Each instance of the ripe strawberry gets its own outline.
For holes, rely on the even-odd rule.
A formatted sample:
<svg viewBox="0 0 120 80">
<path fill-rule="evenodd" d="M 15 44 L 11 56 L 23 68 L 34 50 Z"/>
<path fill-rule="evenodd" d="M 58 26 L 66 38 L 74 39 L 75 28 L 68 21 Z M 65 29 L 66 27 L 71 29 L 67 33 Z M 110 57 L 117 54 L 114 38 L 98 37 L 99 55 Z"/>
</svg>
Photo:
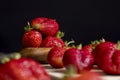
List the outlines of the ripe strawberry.
<svg viewBox="0 0 120 80">
<path fill-rule="evenodd" d="M 110 41 L 107 41 L 103 42 L 97 45 L 93 51 L 93 53 L 92 51 L 96 64 L 98 64 L 99 68 L 100 66 L 103 62 L 101 62 L 101 58 L 104 54 L 105 56 L 105 51 L 109 49 L 111 50 L 115 50 L 115 43 L 109 42 Z"/>
<path fill-rule="evenodd" d="M 75 67 L 77 69 L 78 73 L 80 73 L 85 70 L 90 70 L 92 68 L 94 61 L 94 59 L 92 55 L 92 47 L 87 45 L 87 46 L 80 50 L 77 48 L 71 48 L 67 50 L 64 54 L 63 59 L 63 63 L 66 68 L 71 65 Z"/>
<path fill-rule="evenodd" d="M 56 21 L 56 20 L 43 17 L 39 17 L 34 19 L 31 21 L 31 24 L 32 28 L 39 30 L 40 30 L 43 35 L 48 36 L 53 36 L 58 32 L 59 28 L 59 26 L 57 22 Z"/>
<path fill-rule="evenodd" d="M 65 47 L 65 44 L 63 40 L 59 38 L 50 36 L 49 36 L 44 39 L 43 40 L 41 46 L 42 47 Z"/>
<path fill-rule="evenodd" d="M 92 54 L 93 49 L 92 51 L 92 46 L 88 45 L 84 46 L 80 51 L 80 52 L 82 55 L 82 62 L 83 60 L 84 64 L 89 65 L 87 66 L 88 70 L 92 68 L 93 66 L 94 60 L 94 58 Z"/>
<path fill-rule="evenodd" d="M 63 61 L 62 61 L 64 53 L 66 50 L 66 48 L 56 47 L 52 48 L 52 49 L 49 53 L 47 57 L 47 59 L 50 65 L 55 68 L 60 68 L 65 67 L 63 65 Z"/>
<path fill-rule="evenodd" d="M 42 42 L 41 47 L 53 47 L 51 48 L 56 47 L 65 47 L 66 46 L 65 42 L 60 38 L 64 36 L 64 33 L 62 32 L 58 32 L 56 36 L 49 36 L 44 38 Z"/>
<path fill-rule="evenodd" d="M 25 32 L 22 38 L 22 47 L 40 47 L 42 40 L 42 36 L 40 32 L 36 30 L 31 30 L 26 32 Z"/>
<path fill-rule="evenodd" d="M 6 63 L 0 65 L 0 80 L 50 80 L 50 77 L 43 67 L 37 62 L 31 59 L 25 58 L 21 58 L 19 59 L 13 59 Z"/>
<path fill-rule="evenodd" d="M 114 44 L 116 43 L 106 41 L 106 42 L 100 44 L 96 46 L 95 51 L 94 49 L 93 53 L 95 57 L 95 59 L 98 65 L 105 73 L 110 74 L 120 74 L 120 51 L 119 47 L 120 43 Z"/>
</svg>

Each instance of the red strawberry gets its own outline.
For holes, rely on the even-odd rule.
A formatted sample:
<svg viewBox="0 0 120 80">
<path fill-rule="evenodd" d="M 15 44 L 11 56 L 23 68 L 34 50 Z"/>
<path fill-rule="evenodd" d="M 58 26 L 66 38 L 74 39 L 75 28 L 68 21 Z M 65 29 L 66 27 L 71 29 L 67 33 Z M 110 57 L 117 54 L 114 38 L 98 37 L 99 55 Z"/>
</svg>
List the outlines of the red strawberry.
<svg viewBox="0 0 120 80">
<path fill-rule="evenodd" d="M 42 40 L 42 36 L 40 32 L 36 30 L 32 30 L 25 32 L 22 38 L 22 46 L 25 47 L 40 47 Z"/>
<path fill-rule="evenodd" d="M 19 58 L 21 59 L 13 59 L 8 62 L 4 64 L 1 64 L 0 67 L 0 80 L 50 80 L 50 77 L 43 67 L 37 62 L 31 59 L 23 58 Z"/>
<path fill-rule="evenodd" d="M 80 51 L 80 52 L 82 55 L 82 61 L 85 63 L 83 64 L 90 65 L 86 68 L 91 69 L 94 61 L 94 58 L 92 54 L 92 46 L 88 45 L 84 46 Z"/>
<path fill-rule="evenodd" d="M 106 41 L 106 42 L 100 44 L 96 46 L 95 51 L 94 49 L 93 53 L 95 57 L 95 59 L 98 65 L 105 73 L 110 74 L 120 74 L 120 54 L 119 45 L 120 43 L 116 44 L 115 43 Z"/>
<path fill-rule="evenodd" d="M 104 62 L 101 62 L 101 58 L 104 54 L 105 56 L 105 51 L 109 49 L 112 50 L 112 49 L 115 50 L 115 43 L 109 42 L 110 41 L 107 41 L 103 42 L 97 45 L 93 51 L 94 52 L 92 52 L 96 63 L 96 65 L 97 63 L 100 68 L 99 64 L 100 65 Z"/>
<path fill-rule="evenodd" d="M 91 48 L 93 47 L 88 46 L 86 47 L 84 47 L 84 48 L 80 50 L 77 48 L 71 48 L 67 50 L 64 54 L 63 59 L 64 66 L 67 67 L 71 65 L 73 65 L 75 68 L 76 66 L 76 68 L 78 72 L 79 73 L 80 73 L 85 70 L 90 70 L 92 68 L 94 61 L 94 57 L 93 59 L 92 52 L 91 53 L 92 49 Z"/>
<path fill-rule="evenodd" d="M 57 36 L 49 36 L 44 38 L 42 42 L 41 47 L 53 47 L 51 48 L 56 47 L 65 47 L 66 46 L 65 42 L 61 39 L 64 35 L 64 33 L 59 31 L 58 32 L 56 35 Z"/>
<path fill-rule="evenodd" d="M 118 65 L 118 69 L 120 69 L 120 50 L 116 50 L 113 55 L 112 58 L 113 63 L 117 65 Z"/>
<path fill-rule="evenodd" d="M 65 47 L 65 44 L 63 40 L 59 38 L 50 36 L 49 36 L 44 39 L 43 40 L 41 46 L 42 47 Z"/>
<path fill-rule="evenodd" d="M 66 48 L 56 47 L 52 48 L 52 49 L 49 53 L 47 57 L 47 59 L 50 65 L 55 68 L 60 68 L 65 67 L 63 65 L 63 61 L 62 61 L 64 53 L 66 50 Z"/>
<path fill-rule="evenodd" d="M 49 19 L 44 17 L 40 17 L 33 19 L 31 22 L 31 26 L 35 29 L 40 30 L 43 35 L 47 36 L 51 36 L 55 35 L 58 31 L 59 30 L 59 26 L 57 22 L 55 22 L 57 21 L 53 19 Z"/>
</svg>

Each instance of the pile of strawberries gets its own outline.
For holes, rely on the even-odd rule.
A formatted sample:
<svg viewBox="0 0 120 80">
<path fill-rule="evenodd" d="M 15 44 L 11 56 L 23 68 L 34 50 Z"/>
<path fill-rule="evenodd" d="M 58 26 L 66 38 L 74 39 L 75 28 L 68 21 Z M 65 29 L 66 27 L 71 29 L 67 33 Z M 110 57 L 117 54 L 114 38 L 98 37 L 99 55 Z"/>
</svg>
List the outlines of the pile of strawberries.
<svg viewBox="0 0 120 80">
<path fill-rule="evenodd" d="M 33 19 L 30 23 L 30 27 L 33 29 L 25 33 L 23 37 L 22 42 L 23 47 L 50 47 L 52 48 L 47 56 L 47 59 L 50 65 L 55 68 L 60 68 L 65 67 L 67 68 L 72 65 L 73 66 L 75 66 L 79 74 L 80 73 L 83 71 L 90 70 L 92 69 L 94 64 L 97 64 L 100 69 L 102 69 L 105 73 L 112 74 L 120 74 L 120 52 L 118 48 L 119 48 L 119 44 L 108 41 L 103 40 L 99 41 L 93 41 L 93 43 L 89 44 L 79 48 L 75 46 L 73 47 L 68 47 L 64 41 L 62 40 L 60 36 L 64 36 L 59 31 L 59 24 L 54 19 L 50 19 L 41 17 L 39 18 L 37 18 Z M 58 34 L 58 32 L 59 33 L 59 37 Z"/>
<path fill-rule="evenodd" d="M 27 32 L 23 35 L 22 44 L 23 47 L 50 47 L 52 48 L 49 53 L 47 59 L 50 64 L 55 68 L 67 67 L 72 64 L 77 67 L 79 73 L 80 72 L 83 70 L 88 70 L 92 69 L 93 65 L 96 64 L 105 72 L 111 74 L 120 74 L 120 64 L 119 43 L 115 43 L 108 41 L 103 40 L 103 39 L 100 41 L 93 41 L 93 43 L 89 44 L 79 48 L 74 46 L 75 47 L 68 47 L 65 42 L 61 39 L 61 35 L 63 37 L 64 34 L 62 33 L 60 33 L 59 25 L 56 20 L 52 19 L 45 18 L 43 17 L 33 19 L 30 23 L 30 28 L 32 28 L 31 30 Z"/>
<path fill-rule="evenodd" d="M 22 39 L 22 53 L 24 56 L 25 52 L 24 53 L 23 49 L 30 48 L 30 47 L 33 48 L 37 49 L 44 48 L 42 49 L 51 48 L 50 52 L 49 53 L 48 51 L 49 55 L 45 54 L 47 55 L 47 60 L 48 58 L 49 64 L 50 62 L 52 66 L 57 67 L 63 67 L 62 61 L 62 57 L 66 49 L 66 45 L 64 41 L 61 39 L 64 35 L 64 33 L 62 32 L 60 32 L 59 28 L 59 24 L 55 21 L 57 20 L 45 18 L 43 17 L 39 17 L 41 18 L 37 18 L 33 19 L 30 23 L 29 22 L 27 27 L 25 27 L 25 31 L 26 31 L 23 36 Z M 26 55 L 29 56 L 29 55 L 30 54 Z M 41 52 L 40 50 L 39 52 Z"/>
<path fill-rule="evenodd" d="M 26 31 L 24 35 L 23 34 L 22 43 L 22 47 L 46 47 L 44 46 L 49 47 L 51 46 L 49 44 L 51 43 L 47 44 L 46 41 L 47 43 L 49 39 L 51 39 L 50 42 L 53 38 L 53 35 L 54 37 L 57 33 L 59 29 L 59 25 L 58 24 L 55 20 L 42 17 L 43 18 L 37 18 L 33 19 L 30 23 L 29 22 L 27 27 L 25 27 L 25 31 Z M 45 38 L 46 38 L 46 40 L 42 40 Z"/>
<path fill-rule="evenodd" d="M 83 46 L 79 45 L 75 46 L 76 45 L 70 45 L 71 42 L 67 42 L 63 41 L 62 36 L 63 38 L 64 34 L 63 32 L 60 32 L 60 27 L 57 21 L 56 20 L 44 17 L 37 17 L 39 18 L 32 19 L 25 28 L 25 32 L 22 38 L 22 47 L 21 51 L 25 49 L 27 49 L 29 54 L 25 54 L 28 52 L 21 53 L 24 54 L 28 55 L 26 56 L 31 56 L 30 54 L 32 54 L 32 56 L 37 54 L 43 52 L 42 50 L 47 49 L 45 48 L 49 48 L 51 49 L 47 50 L 47 54 L 45 54 L 47 58 L 46 58 L 49 64 L 54 68 L 63 68 L 65 67 L 68 71 L 71 67 L 74 68 L 76 70 L 77 74 L 79 73 L 83 73 L 87 71 L 88 73 L 85 73 L 85 75 L 74 78 L 75 77 L 69 76 L 65 77 L 64 80 L 101 80 L 99 77 L 99 75 L 92 73 L 88 72 L 89 71 L 92 69 L 93 69 L 93 65 L 96 65 L 104 72 L 108 74 L 120 74 L 120 42 L 116 43 L 110 42 L 111 41 L 106 41 L 103 39 L 99 41 L 93 41 L 89 44 Z M 0 80 L 45 80 L 50 80 L 50 76 L 48 74 L 40 64 L 34 60 L 35 58 L 33 59 L 23 57 L 18 59 L 13 59 L 6 63 L 2 64 L 0 64 Z M 30 52 L 30 49 L 27 48 L 30 48 L 35 49 L 36 53 Z M 44 59 L 46 57 L 37 57 L 37 58 L 42 58 Z M 91 76 L 93 77 L 88 77 Z M 12 70 L 12 74 L 11 72 Z M 93 76 L 94 74 L 94 78 Z"/>
</svg>

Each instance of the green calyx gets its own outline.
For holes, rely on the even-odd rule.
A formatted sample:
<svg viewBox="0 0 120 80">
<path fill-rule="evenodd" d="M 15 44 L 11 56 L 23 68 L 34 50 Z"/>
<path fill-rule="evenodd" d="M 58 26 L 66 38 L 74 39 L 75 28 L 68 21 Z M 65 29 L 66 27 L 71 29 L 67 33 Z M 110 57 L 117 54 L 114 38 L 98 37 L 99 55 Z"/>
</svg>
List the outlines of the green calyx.
<svg viewBox="0 0 120 80">
<path fill-rule="evenodd" d="M 21 58 L 21 54 L 17 52 L 15 52 L 11 54 L 10 57 L 12 59 L 20 59 Z"/>
<path fill-rule="evenodd" d="M 103 37 L 102 39 L 98 40 L 91 41 L 91 44 L 89 45 L 91 45 L 94 50 L 95 48 L 98 44 L 99 44 L 106 41 L 105 40 Z"/>
<path fill-rule="evenodd" d="M 116 45 L 116 49 L 119 50 L 120 50 L 120 41 L 118 41 Z"/>
<path fill-rule="evenodd" d="M 11 53 L 7 55 L 5 55 L 1 58 L 0 63 L 4 64 L 4 63 L 8 62 L 12 59 L 20 59 L 21 58 L 21 54 L 17 52 L 13 52 L 15 53 Z"/>
<path fill-rule="evenodd" d="M 57 38 L 61 38 L 64 37 L 64 32 L 58 31 L 56 35 Z"/>
<path fill-rule="evenodd" d="M 3 57 L 1 60 L 2 65 L 3 64 L 10 61 L 10 58 L 6 57 Z"/>
<path fill-rule="evenodd" d="M 66 41 L 65 42 L 66 46 L 68 46 L 76 42 L 73 40 L 69 41 L 70 42 Z"/>
<path fill-rule="evenodd" d="M 26 27 L 24 27 L 25 32 L 26 31 L 30 31 L 34 29 L 33 28 L 32 29 L 29 22 L 28 22 Z"/>
<path fill-rule="evenodd" d="M 65 44 L 67 49 L 71 48 L 76 47 L 73 43 L 74 43 L 76 42 L 72 39 L 71 41 L 65 41 Z"/>
<path fill-rule="evenodd" d="M 80 51 L 82 49 L 82 45 L 81 42 L 78 46 L 77 44 L 77 47 Z"/>
<path fill-rule="evenodd" d="M 78 45 L 73 44 L 76 42 L 72 39 L 72 40 L 68 42 L 69 41 L 65 41 L 65 42 L 67 49 L 71 48 L 75 48 L 82 49 L 82 44 L 81 43 Z"/>
</svg>

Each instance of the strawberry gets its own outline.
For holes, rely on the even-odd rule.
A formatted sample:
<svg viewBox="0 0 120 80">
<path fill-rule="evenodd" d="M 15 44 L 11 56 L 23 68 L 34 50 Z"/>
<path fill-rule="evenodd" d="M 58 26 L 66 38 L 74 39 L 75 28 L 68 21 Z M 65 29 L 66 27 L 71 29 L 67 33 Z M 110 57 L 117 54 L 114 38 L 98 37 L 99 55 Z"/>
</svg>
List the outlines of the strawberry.
<svg viewBox="0 0 120 80">
<path fill-rule="evenodd" d="M 42 47 L 65 47 L 65 44 L 63 40 L 56 37 L 49 36 L 44 39 L 43 40 L 41 46 Z"/>
<path fill-rule="evenodd" d="M 52 49 L 49 53 L 47 57 L 47 59 L 50 65 L 55 68 L 60 68 L 65 67 L 63 65 L 63 61 L 62 61 L 64 53 L 66 50 L 66 48 L 56 47 L 52 48 Z"/>
<path fill-rule="evenodd" d="M 94 49 L 93 53 L 95 57 L 95 59 L 98 65 L 105 73 L 110 74 L 120 74 L 120 51 L 119 47 L 120 43 L 118 42 L 117 44 L 109 41 L 105 41 L 107 42 L 104 42 L 96 46 L 95 51 Z"/>
<path fill-rule="evenodd" d="M 97 45 L 93 51 L 94 52 L 92 52 L 96 63 L 100 68 L 100 65 L 104 62 L 101 62 L 101 58 L 104 54 L 105 56 L 105 51 L 109 49 L 112 50 L 112 48 L 114 52 L 115 48 L 115 43 L 108 41 L 104 41 L 106 42 L 103 42 Z"/>
<path fill-rule="evenodd" d="M 50 80 L 50 76 L 48 74 L 45 70 L 44 67 L 43 67 L 37 62 L 31 59 L 25 58 L 22 58 L 18 59 L 13 59 L 8 62 L 4 63 L 5 64 L 0 64 L 0 80 Z"/>
<path fill-rule="evenodd" d="M 73 48 L 70 48 L 67 50 L 66 51 L 64 54 L 63 59 L 63 63 L 66 68 L 72 65 L 73 66 L 76 68 L 78 73 L 80 73 L 85 70 L 90 70 L 92 68 L 94 61 L 94 59 L 92 55 L 92 48 L 89 44 L 89 47 L 88 45 L 86 46 L 81 49 L 75 48 L 77 47 Z"/>
<path fill-rule="evenodd" d="M 44 38 L 42 42 L 41 47 L 53 47 L 51 48 L 56 47 L 65 47 L 66 46 L 65 42 L 60 38 L 64 36 L 64 33 L 60 32 L 58 32 L 56 36 L 49 36 Z"/>
<path fill-rule="evenodd" d="M 45 17 L 36 17 L 38 18 L 34 18 L 30 23 L 32 27 L 33 28 L 39 30 L 40 30 L 41 33 L 45 36 L 53 36 L 58 32 L 59 28 L 59 26 L 57 22 L 55 21 L 57 20 L 47 18 Z"/>
<path fill-rule="evenodd" d="M 25 32 L 22 38 L 22 47 L 40 47 L 42 40 L 42 36 L 40 32 L 36 30 L 31 30 L 26 32 Z"/>
</svg>

